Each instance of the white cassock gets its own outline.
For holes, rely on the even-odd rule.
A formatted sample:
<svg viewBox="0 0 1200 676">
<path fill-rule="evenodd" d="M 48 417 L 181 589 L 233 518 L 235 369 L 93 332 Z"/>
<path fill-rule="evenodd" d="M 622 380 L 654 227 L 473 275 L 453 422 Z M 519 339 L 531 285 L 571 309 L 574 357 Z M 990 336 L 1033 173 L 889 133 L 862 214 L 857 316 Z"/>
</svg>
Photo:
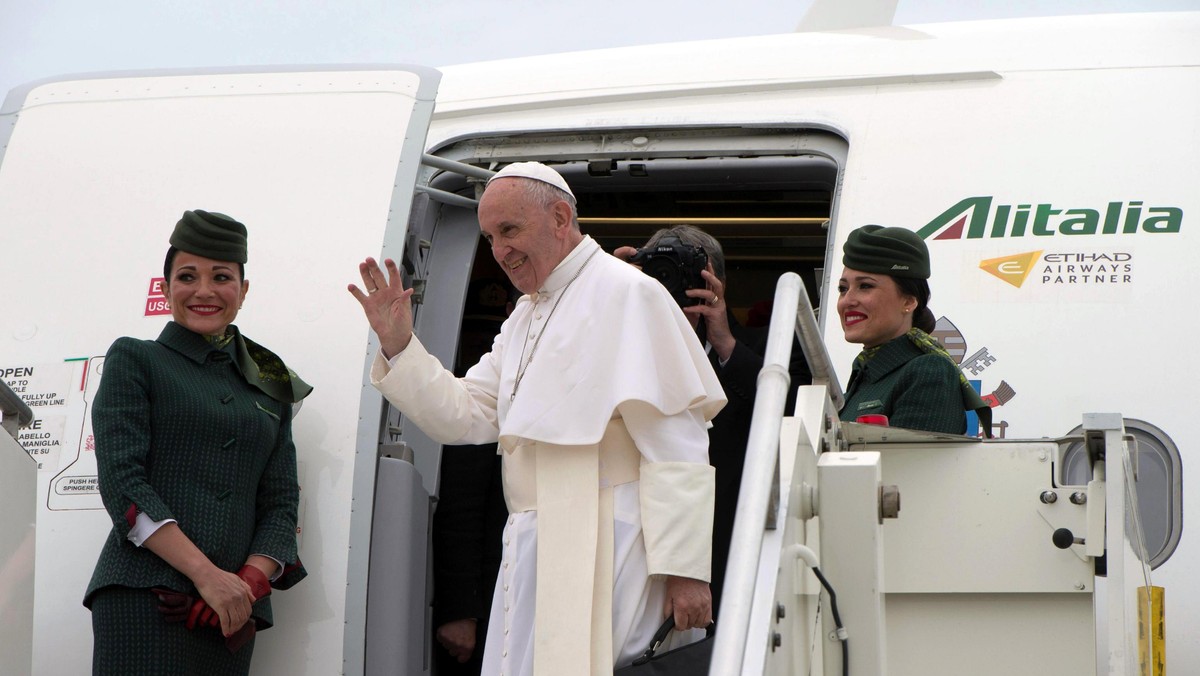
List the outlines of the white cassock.
<svg viewBox="0 0 1200 676">
<path fill-rule="evenodd" d="M 458 380 L 414 339 L 391 363 L 377 356 L 371 380 L 387 399 L 427 434 L 442 443 L 477 444 L 499 441 L 509 518 L 484 657 L 484 674 L 554 676 L 585 673 L 607 676 L 643 652 L 663 619 L 666 575 L 709 580 L 714 480 L 707 453 L 707 425 L 727 401 L 700 342 L 681 311 L 658 281 L 606 253 L 588 236 L 551 273 L 538 293 L 522 297 L 486 356 Z"/>
</svg>

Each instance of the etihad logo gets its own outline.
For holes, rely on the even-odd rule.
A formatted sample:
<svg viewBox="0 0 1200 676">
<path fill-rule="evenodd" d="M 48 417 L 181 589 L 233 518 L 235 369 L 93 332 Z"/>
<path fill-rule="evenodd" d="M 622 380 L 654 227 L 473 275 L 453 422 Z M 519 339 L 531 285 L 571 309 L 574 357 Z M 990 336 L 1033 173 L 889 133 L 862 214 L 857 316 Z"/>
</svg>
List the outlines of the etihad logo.
<svg viewBox="0 0 1200 676">
<path fill-rule="evenodd" d="M 1080 208 L 1057 208 L 1052 204 L 995 204 L 992 195 L 964 198 L 924 226 L 916 233 L 924 239 L 944 240 L 951 239 L 970 239 L 1037 236 L 1154 233 L 1179 233 L 1184 211 L 1178 207 L 1165 206 L 1145 207 L 1143 201 L 1109 202 L 1104 209 Z"/>
<path fill-rule="evenodd" d="M 1134 270 L 1132 253 L 1116 251 L 1110 252 L 1059 252 L 1045 253 L 1039 250 L 979 261 L 979 267 L 993 276 L 1020 289 L 1035 270 L 1040 273 L 1040 286 L 1074 286 L 1102 287 L 1125 286 L 1133 283 Z"/>
<path fill-rule="evenodd" d="M 990 274 L 1018 288 L 1022 287 L 1044 250 L 1035 251 L 990 259 L 981 261 L 979 267 Z"/>
</svg>

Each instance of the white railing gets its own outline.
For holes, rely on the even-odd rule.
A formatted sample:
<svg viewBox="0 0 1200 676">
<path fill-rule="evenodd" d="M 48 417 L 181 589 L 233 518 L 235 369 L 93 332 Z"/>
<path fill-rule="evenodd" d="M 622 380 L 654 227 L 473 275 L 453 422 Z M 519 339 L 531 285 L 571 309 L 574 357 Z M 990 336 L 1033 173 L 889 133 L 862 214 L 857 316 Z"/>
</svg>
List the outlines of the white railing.
<svg viewBox="0 0 1200 676">
<path fill-rule="evenodd" d="M 812 307 L 802 280 L 794 273 L 785 273 L 777 283 L 763 367 L 759 375 L 731 544 L 722 604 L 717 615 L 720 620 L 709 674 L 723 676 L 739 675 L 745 657 L 752 606 L 765 530 L 775 527 L 779 488 L 776 478 L 778 472 L 780 429 L 791 382 L 788 371 L 793 345 L 792 333 L 798 338 L 813 376 L 813 384 L 825 384 L 835 407 L 840 408 L 843 402 L 842 392 L 820 334 Z M 762 581 L 774 585 L 774 579 Z"/>
</svg>

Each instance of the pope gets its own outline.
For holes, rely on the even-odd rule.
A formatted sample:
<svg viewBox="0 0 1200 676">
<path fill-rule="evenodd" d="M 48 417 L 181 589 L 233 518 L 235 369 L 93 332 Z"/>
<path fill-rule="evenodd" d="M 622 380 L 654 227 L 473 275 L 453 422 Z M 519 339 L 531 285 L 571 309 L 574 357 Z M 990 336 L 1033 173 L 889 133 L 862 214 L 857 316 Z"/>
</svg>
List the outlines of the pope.
<svg viewBox="0 0 1200 676">
<path fill-rule="evenodd" d="M 484 658 L 484 674 L 608 674 L 640 655 L 665 617 L 671 614 L 678 629 L 701 628 L 712 622 L 710 577 L 714 478 L 708 462 L 706 426 L 727 400 L 699 341 L 676 303 L 658 281 L 606 253 L 578 228 L 575 197 L 561 175 L 543 164 L 523 162 L 508 165 L 490 179 L 477 209 L 481 231 L 493 255 L 522 295 L 487 354 L 460 379 L 448 371 L 413 336 L 412 290 L 403 288 L 395 262 L 384 261 L 386 272 L 370 257 L 358 267 L 365 289 L 351 286 L 382 346 L 370 373 L 374 385 L 413 423 L 438 442 L 453 444 L 500 443 L 505 498 L 511 514 L 504 531 L 502 563 L 496 586 Z M 672 637 L 679 646 L 702 632 L 682 631 Z"/>
</svg>

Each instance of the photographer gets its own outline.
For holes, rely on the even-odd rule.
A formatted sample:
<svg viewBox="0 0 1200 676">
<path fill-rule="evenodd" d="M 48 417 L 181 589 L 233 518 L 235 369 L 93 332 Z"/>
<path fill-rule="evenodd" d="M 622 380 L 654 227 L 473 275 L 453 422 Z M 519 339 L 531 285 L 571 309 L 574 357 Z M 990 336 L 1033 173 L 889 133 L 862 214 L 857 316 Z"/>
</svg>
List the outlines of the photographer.
<svg viewBox="0 0 1200 676">
<path fill-rule="evenodd" d="M 715 238 L 694 226 L 680 225 L 657 231 L 640 250 L 623 246 L 614 251 L 615 256 L 642 267 L 643 271 L 659 279 L 670 291 L 697 332 L 728 399 L 728 403 L 712 422 L 709 432 L 709 456 L 716 473 L 716 492 L 713 536 L 712 587 L 714 615 L 719 608 L 755 397 L 757 376 L 762 367 L 768 332 L 767 328 L 750 328 L 741 326 L 727 306 L 726 297 L 727 284 L 723 249 Z M 799 343 L 794 341 L 789 368 L 792 394 L 797 386 L 811 383 L 811 377 Z M 790 413 L 795 397 L 791 394 L 785 410 Z"/>
</svg>

